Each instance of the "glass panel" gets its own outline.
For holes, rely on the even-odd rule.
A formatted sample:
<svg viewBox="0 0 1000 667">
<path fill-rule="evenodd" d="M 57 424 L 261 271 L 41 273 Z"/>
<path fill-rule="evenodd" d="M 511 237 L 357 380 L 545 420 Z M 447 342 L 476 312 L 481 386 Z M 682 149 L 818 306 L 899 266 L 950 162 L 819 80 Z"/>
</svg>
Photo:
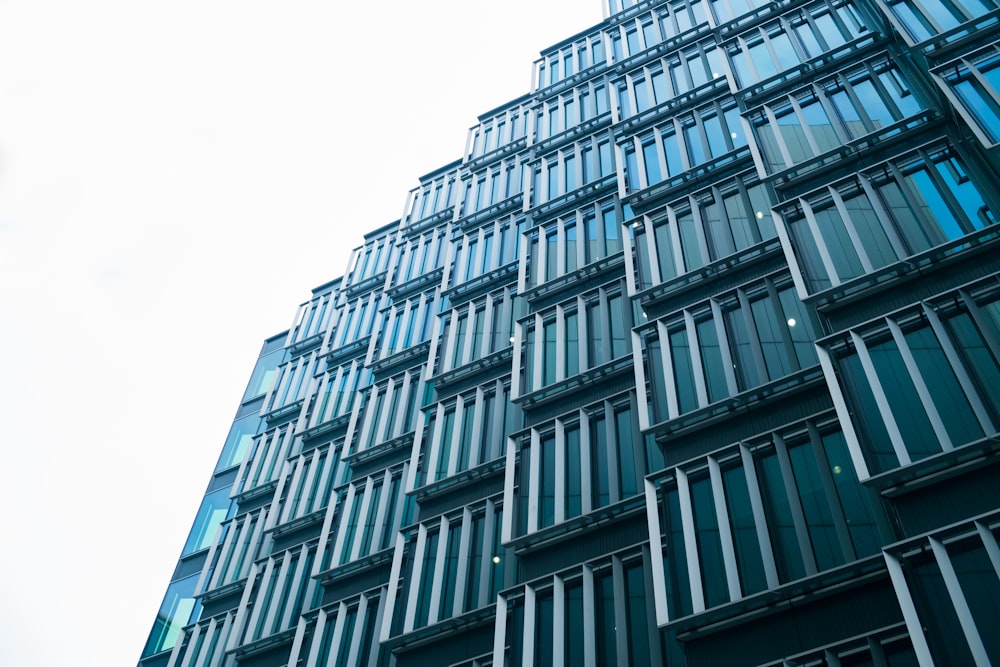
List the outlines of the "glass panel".
<svg viewBox="0 0 1000 667">
<path fill-rule="evenodd" d="M 718 521 L 715 511 L 711 482 L 707 477 L 697 480 L 692 480 L 690 485 L 696 537 L 706 605 L 713 606 L 729 601 L 726 572 L 723 558 Z"/>
<path fill-rule="evenodd" d="M 723 482 L 725 490 L 733 541 L 736 553 L 742 593 L 746 596 L 764 590 L 767 586 L 763 567 L 763 563 L 745 473 L 743 467 L 734 467 L 723 471 Z"/>
<path fill-rule="evenodd" d="M 878 552 L 881 544 L 876 522 L 868 493 L 859 482 L 842 432 L 837 431 L 822 436 L 823 449 L 834 480 L 835 488 L 848 528 L 856 554 L 859 558 Z"/>
<path fill-rule="evenodd" d="M 649 643 L 651 634 L 646 606 L 646 589 L 641 562 L 625 570 L 625 580 L 627 599 L 627 609 L 629 649 L 629 656 L 630 666 L 641 667 L 651 664 L 650 647 Z"/>
<path fill-rule="evenodd" d="M 824 490 L 818 467 L 809 445 L 807 443 L 789 448 L 789 454 L 805 520 L 817 566 L 821 571 L 843 563 L 843 554 L 837 537 L 832 515 Z"/>
<path fill-rule="evenodd" d="M 232 503 L 229 497 L 232 489 L 231 485 L 222 489 L 206 494 L 196 516 L 194 523 L 182 551 L 182 556 L 204 549 L 210 546 L 214 540 L 221 522 L 228 518 Z"/>
<path fill-rule="evenodd" d="M 759 470 L 762 495 L 765 501 L 765 508 L 768 514 L 768 520 L 780 581 L 785 582 L 805 576 L 805 571 L 792 516 L 791 509 L 785 490 L 779 462 L 775 453 L 772 452 L 761 457 Z"/>
<path fill-rule="evenodd" d="M 941 451 L 926 413 L 924 409 L 898 349 L 893 341 L 887 341 L 870 347 L 869 351 L 877 374 L 904 442 L 913 460 L 918 460 Z"/>
<path fill-rule="evenodd" d="M 691 353 L 686 330 L 682 329 L 669 334 L 670 341 L 671 359 L 673 366 L 675 388 L 677 393 L 679 412 L 684 413 L 698 408 L 697 393 L 695 389 L 693 368 L 691 360 Z"/>
<path fill-rule="evenodd" d="M 714 320 L 710 319 L 698 322 L 697 327 L 698 344 L 710 402 L 721 400 L 728 396 L 728 386 L 716 328 Z"/>
</svg>

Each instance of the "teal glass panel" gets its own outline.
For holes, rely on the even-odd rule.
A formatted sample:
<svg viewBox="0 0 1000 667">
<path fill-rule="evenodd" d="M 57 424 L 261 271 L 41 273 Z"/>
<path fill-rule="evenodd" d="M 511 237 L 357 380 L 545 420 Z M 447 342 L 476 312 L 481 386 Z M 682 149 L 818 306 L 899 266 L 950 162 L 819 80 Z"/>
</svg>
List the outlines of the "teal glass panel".
<svg viewBox="0 0 1000 667">
<path fill-rule="evenodd" d="M 489 589 L 486 604 L 494 603 L 497 595 L 501 589 L 510 584 L 505 582 L 504 573 L 506 550 L 501 543 L 501 537 L 503 522 L 503 511 L 499 509 L 494 512 L 493 523 L 493 532 L 491 544 L 491 551 L 493 555 L 489 562 Z"/>
<path fill-rule="evenodd" d="M 906 333 L 905 338 L 924 382 L 952 442 L 956 446 L 979 439 L 985 435 L 977 420 L 969 402 L 935 335 L 928 326 Z"/>
<path fill-rule="evenodd" d="M 659 163 L 659 157 L 655 139 L 651 138 L 644 141 L 642 145 L 645 170 L 646 181 L 649 186 L 660 182 L 663 178 Z"/>
<path fill-rule="evenodd" d="M 646 378 L 649 383 L 652 396 L 650 408 L 652 412 L 651 417 L 651 423 L 658 423 L 669 418 L 667 403 L 666 380 L 663 370 L 663 361 L 660 340 L 651 338 L 646 342 L 646 347 L 648 362 L 646 366 Z"/>
<path fill-rule="evenodd" d="M 595 575 L 595 594 L 596 600 L 595 621 L 598 664 L 605 665 L 617 665 L 616 632 L 617 626 L 615 610 L 614 589 L 614 584 L 611 571 L 608 570 Z"/>
<path fill-rule="evenodd" d="M 763 353 L 765 363 L 770 381 L 784 376 L 796 370 L 796 366 L 790 358 L 782 336 L 781 327 L 786 326 L 786 322 L 779 322 L 775 310 L 775 306 L 768 297 L 751 302 L 751 309 L 755 326 Z"/>
<path fill-rule="evenodd" d="M 753 353 L 753 347 L 748 334 L 745 314 L 741 308 L 725 312 L 726 329 L 732 349 L 731 351 L 738 383 L 740 390 L 745 390 L 757 386 L 761 383 Z"/>
<path fill-rule="evenodd" d="M 564 604 L 565 614 L 564 653 L 566 665 L 581 665 L 585 663 L 584 650 L 585 643 L 582 639 L 585 633 L 584 616 L 583 587 L 581 581 L 566 585 L 564 593 L 565 597 Z"/>
<path fill-rule="evenodd" d="M 465 584 L 465 607 L 462 611 L 469 611 L 479 607 L 480 587 L 480 566 L 483 562 L 484 557 L 485 529 L 485 519 L 483 515 L 473 516 L 470 539 L 470 554 L 468 574 Z"/>
<path fill-rule="evenodd" d="M 628 353 L 628 332 L 626 328 L 626 323 L 623 297 L 619 294 L 608 298 L 608 308 L 610 320 L 609 325 L 611 336 L 611 352 L 612 358 L 618 358 Z"/>
<path fill-rule="evenodd" d="M 753 514 L 745 473 L 743 467 L 732 467 L 723 471 L 722 476 L 726 497 L 726 502 L 736 555 L 742 594 L 746 596 L 764 590 L 767 586 L 757 534 L 756 524 Z"/>
<path fill-rule="evenodd" d="M 692 613 L 693 609 L 685 546 L 678 490 L 674 488 L 665 488 L 662 492 L 663 520 L 666 545 L 663 556 L 667 589 L 667 600 L 671 619 Z"/>
<path fill-rule="evenodd" d="M 605 417 L 601 414 L 592 416 L 590 420 L 591 474 L 592 508 L 607 506 L 611 501 L 608 450 L 608 442 Z"/>
<path fill-rule="evenodd" d="M 636 465 L 635 436 L 633 429 L 632 413 L 630 408 L 619 409 L 614 413 L 615 423 L 615 430 L 618 452 L 618 459 L 619 487 L 622 498 L 632 497 L 639 492 L 639 481 L 641 477 Z"/>
<path fill-rule="evenodd" d="M 695 532 L 706 605 L 713 606 L 729 601 L 726 571 L 722 551 L 718 518 L 715 512 L 714 499 L 710 479 L 706 477 L 698 480 L 691 480 L 690 488 L 695 528 Z"/>
<path fill-rule="evenodd" d="M 642 667 L 651 664 L 650 647 L 650 636 L 656 634 L 651 632 L 646 603 L 646 587 L 642 564 L 639 562 L 625 570 L 625 583 L 627 599 L 627 611 L 629 664 L 635 667 Z"/>
<path fill-rule="evenodd" d="M 701 135 L 700 129 L 696 123 L 690 122 L 684 126 L 684 141 L 691 167 L 701 164 L 707 160 L 706 147 Z"/>
<path fill-rule="evenodd" d="M 439 454 L 436 463 L 435 475 L 433 481 L 441 480 L 447 476 L 449 463 L 451 457 L 451 453 L 455 415 L 455 409 L 453 407 L 446 410 L 443 416 L 440 429 L 439 448 Z"/>
<path fill-rule="evenodd" d="M 869 351 L 877 374 L 906 447 L 912 460 L 916 461 L 942 451 L 897 347 L 893 341 L 887 341 L 870 347 Z"/>
<path fill-rule="evenodd" d="M 534 650 L 535 648 L 534 664 L 539 665 L 553 664 L 553 602 L 552 593 L 548 592 L 539 596 L 536 600 L 535 633 Z"/>
<path fill-rule="evenodd" d="M 800 60 L 788 35 L 783 32 L 770 35 L 771 45 L 778 60 L 779 66 L 781 70 L 791 69 L 799 64 Z"/>
<path fill-rule="evenodd" d="M 682 329 L 669 334 L 670 341 L 671 359 L 673 367 L 675 389 L 677 394 L 678 407 L 681 414 L 698 408 L 698 400 L 694 382 L 694 375 L 690 347 L 686 330 Z"/>
<path fill-rule="evenodd" d="M 689 271 L 699 268 L 705 263 L 701 248 L 698 231 L 692 213 L 689 211 L 677 216 L 677 228 L 680 236 L 682 252 L 686 270 Z"/>
<path fill-rule="evenodd" d="M 262 423 L 258 416 L 250 415 L 234 421 L 229 433 L 216 467 L 217 472 L 239 465 L 245 459 L 254 436 L 258 433 Z"/>
<path fill-rule="evenodd" d="M 697 325 L 698 346 L 707 387 L 709 402 L 720 401 L 728 396 L 728 388 L 723 360 L 714 319 L 700 321 Z"/>
<path fill-rule="evenodd" d="M 984 339 L 968 313 L 961 313 L 949 319 L 948 323 L 955 340 L 956 345 L 967 360 L 966 366 L 977 386 L 979 396 L 991 410 L 992 415 L 995 424 L 1000 414 L 1000 393 L 996 389 L 1000 384 L 1000 364 L 985 343 Z M 996 311 L 996 303 L 983 308 L 987 312 Z"/>
<path fill-rule="evenodd" d="M 853 423 L 858 430 L 860 440 L 873 474 L 898 467 L 899 462 L 892 447 L 884 419 L 879 411 L 875 397 L 860 360 L 856 353 L 842 358 L 840 365 L 841 376 L 845 393 L 852 407 Z"/>
<path fill-rule="evenodd" d="M 205 495 L 181 554 L 183 556 L 209 547 L 214 540 L 219 526 L 225 520 L 231 517 L 231 510 L 235 509 L 234 504 L 229 497 L 232 489 L 231 485 Z"/>
<path fill-rule="evenodd" d="M 834 481 L 835 489 L 857 557 L 861 558 L 878 552 L 882 543 L 879 534 L 870 498 L 865 488 L 860 484 L 842 432 L 837 431 L 822 436 L 823 449 Z"/>
<path fill-rule="evenodd" d="M 808 103 L 802 102 L 801 108 L 803 121 L 814 138 L 820 152 L 832 150 L 840 146 L 841 142 L 827 113 L 818 100 L 814 100 Z"/>
<path fill-rule="evenodd" d="M 415 627 L 422 627 L 428 623 L 430 608 L 432 588 L 435 578 L 435 563 L 439 538 L 438 532 L 427 535 L 422 556 L 423 561 L 418 593 L 415 620 Z"/>
<path fill-rule="evenodd" d="M 555 487 L 556 469 L 555 460 L 556 456 L 554 435 L 549 435 L 540 439 L 539 448 L 540 446 L 539 457 L 540 461 L 539 480 L 540 497 L 538 501 L 538 515 L 537 519 L 539 528 L 544 528 L 553 524 L 555 516 Z"/>
<path fill-rule="evenodd" d="M 669 225 L 666 220 L 654 227 L 654 236 L 656 244 L 656 255 L 660 276 L 661 282 L 665 282 L 677 276 L 678 272 L 675 260 Z"/>
<path fill-rule="evenodd" d="M 171 583 L 167 590 L 141 657 L 144 658 L 173 648 L 184 626 L 197 621 L 201 610 L 201 605 L 194 596 L 195 587 L 200 576 L 198 574 Z"/>
<path fill-rule="evenodd" d="M 988 224 L 992 224 L 996 222 L 993 212 L 989 210 L 981 195 L 967 174 L 962 164 L 956 157 L 952 156 L 935 164 L 936 170 L 944 185 L 956 200 L 966 220 L 965 228 L 970 230 L 979 229 Z"/>
<path fill-rule="evenodd" d="M 1000 664 L 1000 634 L 994 630 L 1000 626 L 1000 584 L 995 567 L 979 539 L 969 539 L 948 545 L 948 550 L 951 562 L 988 657 L 992 664 Z"/>
<path fill-rule="evenodd" d="M 681 150 L 678 142 L 677 135 L 673 132 L 663 134 L 663 149 L 666 160 L 668 172 L 671 176 L 676 175 L 684 171 L 684 166 L 681 159 Z"/>
<path fill-rule="evenodd" d="M 634 147 L 629 143 L 624 149 L 626 168 L 626 175 L 628 187 L 630 191 L 635 191 L 641 189 L 641 185 L 639 176 L 640 174 L 637 157 Z"/>
<path fill-rule="evenodd" d="M 889 221 L 883 221 L 876 213 L 866 194 L 860 192 L 853 196 L 844 198 L 844 204 L 848 215 L 859 238 L 860 243 L 873 267 L 877 269 L 885 266 L 899 259 L 889 239 L 884 226 Z"/>
<path fill-rule="evenodd" d="M 831 206 L 815 211 L 815 216 L 819 230 L 839 276 L 843 281 L 861 275 L 864 271 L 856 250 L 851 240 L 843 220 L 836 208 Z"/>
<path fill-rule="evenodd" d="M 451 617 L 454 613 L 454 600 L 456 587 L 459 583 L 457 579 L 460 543 L 462 535 L 461 523 L 455 520 L 450 526 L 448 534 L 441 591 L 441 610 L 438 618 L 442 619 Z"/>
<path fill-rule="evenodd" d="M 804 368 L 819 363 L 814 343 L 819 336 L 820 329 L 811 307 L 799 300 L 794 290 L 790 287 L 778 293 L 784 323 L 791 338 L 796 357 L 800 368 Z"/>
<path fill-rule="evenodd" d="M 760 483 L 768 520 L 769 532 L 772 539 L 775 559 L 780 579 L 783 583 L 805 576 L 805 570 L 792 516 L 790 503 L 786 493 L 777 455 L 773 452 L 762 456 L 759 460 Z"/>
<path fill-rule="evenodd" d="M 580 432 L 579 425 L 567 426 L 564 433 L 566 450 L 565 459 L 565 497 L 566 518 L 578 517 L 582 512 L 582 488 L 581 483 L 583 471 L 581 466 L 580 443 Z"/>
<path fill-rule="evenodd" d="M 843 553 L 837 537 L 832 514 L 829 506 L 816 460 L 808 443 L 789 447 L 789 456 L 813 552 L 818 569 L 823 570 L 831 568 L 843 563 Z"/>
<path fill-rule="evenodd" d="M 928 172 L 925 166 L 909 173 L 906 178 L 911 183 L 912 191 L 915 196 L 915 202 L 923 212 L 933 220 L 937 225 L 935 232 L 943 233 L 943 239 L 939 236 L 937 243 L 959 238 L 966 233 L 961 226 Z"/>
<path fill-rule="evenodd" d="M 556 355 L 557 347 L 556 324 L 554 320 L 543 324 L 544 347 L 543 350 L 543 362 L 542 385 L 545 386 L 554 383 L 556 379 Z"/>
</svg>

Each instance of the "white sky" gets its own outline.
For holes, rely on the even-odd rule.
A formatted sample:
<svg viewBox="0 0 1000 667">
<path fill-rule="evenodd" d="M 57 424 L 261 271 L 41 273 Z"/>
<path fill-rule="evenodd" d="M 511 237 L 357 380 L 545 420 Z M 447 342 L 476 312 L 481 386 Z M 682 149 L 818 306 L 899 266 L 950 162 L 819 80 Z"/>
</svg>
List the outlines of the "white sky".
<svg viewBox="0 0 1000 667">
<path fill-rule="evenodd" d="M 459 157 L 477 115 L 529 91 L 531 64 L 540 50 L 601 21 L 601 0 L 541 0 L 350 3 L 299 1 L 0 0 L 0 370 L 0 415 L 4 424 L 0 454 L 0 665 L 99 667 L 136 663 L 263 339 L 286 328 L 311 288 L 341 274 L 362 233 L 396 219 L 418 177 Z"/>
</svg>

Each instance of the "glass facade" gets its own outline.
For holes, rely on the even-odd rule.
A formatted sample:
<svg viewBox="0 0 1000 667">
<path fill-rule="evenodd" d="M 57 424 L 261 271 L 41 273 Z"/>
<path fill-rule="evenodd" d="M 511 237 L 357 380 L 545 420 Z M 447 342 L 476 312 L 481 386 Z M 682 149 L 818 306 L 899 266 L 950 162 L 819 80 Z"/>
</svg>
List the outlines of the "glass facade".
<svg viewBox="0 0 1000 667">
<path fill-rule="evenodd" d="M 543 51 L 533 65 L 530 92 L 479 117 L 458 160 L 422 177 L 406 197 L 402 218 L 366 233 L 341 277 L 314 289 L 285 332 L 265 341 L 139 662 L 147 667 L 685 665 L 874 665 L 894 667 L 1000 663 L 1000 501 L 995 488 L 1000 465 L 1000 152 L 1000 8 L 991 1 L 887 0 L 607 0 L 604 21 Z"/>
</svg>

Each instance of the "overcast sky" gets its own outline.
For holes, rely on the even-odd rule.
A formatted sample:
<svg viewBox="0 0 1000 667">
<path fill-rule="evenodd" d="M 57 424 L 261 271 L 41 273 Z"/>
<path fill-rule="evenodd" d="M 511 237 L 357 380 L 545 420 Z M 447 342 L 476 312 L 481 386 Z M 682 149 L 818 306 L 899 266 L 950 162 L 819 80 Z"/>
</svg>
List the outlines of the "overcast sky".
<svg viewBox="0 0 1000 667">
<path fill-rule="evenodd" d="M 0 444 L 0 665 L 106 667 L 136 663 L 263 339 L 286 328 L 310 289 L 341 274 L 362 233 L 398 218 L 416 178 L 462 156 L 467 130 L 481 113 L 529 91 L 531 64 L 540 50 L 601 21 L 601 0 L 543 0 L 346 3 L 298 1 L 0 0 L 0 370 L 0 406 L 4 436 Z"/>
</svg>

